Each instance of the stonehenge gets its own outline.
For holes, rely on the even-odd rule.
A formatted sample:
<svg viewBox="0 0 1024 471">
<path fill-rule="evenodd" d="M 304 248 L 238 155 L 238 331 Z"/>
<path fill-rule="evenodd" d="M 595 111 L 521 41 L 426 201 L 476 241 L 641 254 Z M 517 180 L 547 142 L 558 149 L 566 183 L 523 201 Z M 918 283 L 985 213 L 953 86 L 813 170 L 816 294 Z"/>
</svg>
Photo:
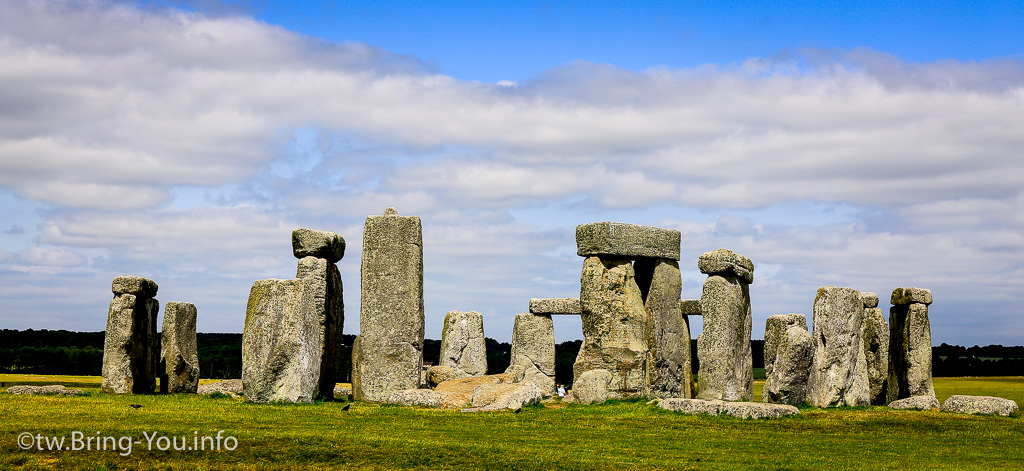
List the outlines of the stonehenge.
<svg viewBox="0 0 1024 471">
<path fill-rule="evenodd" d="M 550 314 L 519 313 L 515 318 L 511 346 L 511 354 L 510 367 L 518 365 L 524 367 L 524 377 L 523 381 L 531 383 L 545 395 L 550 396 L 554 394 L 556 386 L 555 377 L 555 348 L 553 322 Z M 531 311 L 534 306 L 531 299 Z"/>
<path fill-rule="evenodd" d="M 809 379 L 810 385 L 808 404 L 817 407 L 860 406 L 869 404 L 869 390 L 866 361 L 862 341 L 862 333 L 864 313 L 864 303 L 858 290 L 828 285 L 818 290 L 813 306 L 813 336 L 815 347 Z"/>
<path fill-rule="evenodd" d="M 889 350 L 888 374 L 886 395 L 889 402 L 914 396 L 935 395 L 932 380 L 932 362 L 930 324 L 928 314 L 928 307 L 932 302 L 931 290 L 909 287 L 895 289 L 891 296 Z"/>
<path fill-rule="evenodd" d="M 752 318 L 749 290 L 749 285 L 753 280 L 754 265 L 748 258 L 725 249 L 720 249 L 700 255 L 697 265 L 701 272 L 709 275 L 704 284 L 700 304 L 704 322 L 703 333 L 698 336 L 697 346 L 700 363 L 698 375 L 699 388 L 697 398 L 706 400 L 749 401 L 753 395 L 753 381 L 752 354 L 750 345 Z"/>
<path fill-rule="evenodd" d="M 450 367 L 458 378 L 472 376 L 481 376 L 487 374 L 487 365 L 486 348 L 483 324 L 483 316 L 477 312 L 450 311 L 446 316 L 442 333 L 440 360 L 440 367 Z"/>
<path fill-rule="evenodd" d="M 808 391 L 808 379 L 814 353 L 814 344 L 808 331 L 806 317 L 801 314 L 772 315 L 767 319 L 764 340 L 764 366 L 766 378 L 762 391 L 762 402 L 795 405 L 806 403 Z"/>
<path fill-rule="evenodd" d="M 352 359 L 353 368 L 352 377 L 353 394 L 356 400 L 385 401 L 392 392 L 420 387 L 423 360 L 424 322 L 423 287 L 423 253 L 421 220 L 414 216 L 399 216 L 394 207 L 389 207 L 382 216 L 367 216 L 364 228 L 361 275 L 360 335 L 354 341 Z"/>
<path fill-rule="evenodd" d="M 864 303 L 864 317 L 862 333 L 868 377 L 869 389 L 869 400 L 872 405 L 884 405 L 886 401 L 886 386 L 888 378 L 889 352 L 889 327 L 881 309 L 877 307 L 878 303 L 878 295 L 871 292 L 862 292 L 861 296 Z"/>
<path fill-rule="evenodd" d="M 102 392 L 118 394 L 142 394 L 155 392 L 159 357 L 156 326 L 159 303 L 154 297 L 159 287 L 153 280 L 136 276 L 120 276 L 113 279 L 112 286 L 114 297 L 109 306 L 102 362 Z"/>
<path fill-rule="evenodd" d="M 160 374 L 160 389 L 162 393 L 197 393 L 200 371 L 198 363 L 196 336 L 196 308 L 192 303 L 176 302 L 168 302 L 165 307 L 161 333 Z"/>
</svg>

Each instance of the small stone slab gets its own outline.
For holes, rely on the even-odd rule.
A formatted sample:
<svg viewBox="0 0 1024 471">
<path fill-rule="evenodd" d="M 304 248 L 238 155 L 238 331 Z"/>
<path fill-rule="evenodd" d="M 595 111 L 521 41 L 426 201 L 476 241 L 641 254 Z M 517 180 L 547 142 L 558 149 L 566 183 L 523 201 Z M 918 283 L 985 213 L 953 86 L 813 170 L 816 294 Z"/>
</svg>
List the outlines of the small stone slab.
<svg viewBox="0 0 1024 471">
<path fill-rule="evenodd" d="M 901 399 L 892 402 L 887 406 L 891 409 L 904 410 L 936 410 L 940 409 L 940 403 L 934 396 L 924 395 Z"/>
<path fill-rule="evenodd" d="M 576 235 L 579 256 L 608 255 L 632 258 L 644 257 L 680 260 L 680 247 L 681 233 L 677 230 L 640 225 L 611 222 L 596 222 L 577 226 Z"/>
<path fill-rule="evenodd" d="M 228 379 L 199 385 L 196 392 L 198 395 L 211 395 L 219 393 L 235 397 L 240 397 L 243 392 L 243 384 L 241 379 Z"/>
<path fill-rule="evenodd" d="M 67 388 L 62 385 L 34 386 L 28 385 L 18 385 L 7 388 L 6 392 L 11 394 L 26 395 L 50 395 L 73 396 L 78 396 L 84 394 L 83 390 Z"/>
<path fill-rule="evenodd" d="M 769 418 L 777 418 L 790 415 L 800 415 L 799 409 L 792 405 L 749 402 L 730 402 L 718 400 L 706 400 L 682 398 L 670 398 L 659 401 L 658 405 L 663 409 L 688 414 L 698 414 L 716 416 L 725 414 L 732 417 L 756 419 Z"/>
<path fill-rule="evenodd" d="M 531 314 L 546 315 L 581 315 L 582 310 L 579 298 L 531 298 L 529 304 L 529 309 Z"/>
<path fill-rule="evenodd" d="M 928 305 L 932 303 L 932 294 L 930 290 L 926 289 L 910 287 L 903 287 L 894 289 L 891 298 L 891 305 L 906 305 L 914 303 L 920 303 Z"/>
<path fill-rule="evenodd" d="M 944 412 L 949 412 L 969 414 L 993 414 L 1001 416 L 1008 416 L 1018 411 L 1018 405 L 1013 401 L 1008 399 L 990 396 L 952 395 L 943 402 L 941 409 Z"/>
<path fill-rule="evenodd" d="M 753 282 L 753 277 L 754 265 L 750 259 L 727 249 L 720 249 L 708 252 L 701 255 L 698 260 L 698 267 L 701 273 L 712 275 L 727 275 L 731 274 L 742 278 L 749 284 Z"/>
<path fill-rule="evenodd" d="M 131 294 L 143 298 L 151 298 L 156 296 L 158 289 L 158 285 L 153 280 L 137 276 L 117 276 L 112 283 L 112 291 L 114 295 L 127 294 Z"/>
<path fill-rule="evenodd" d="M 332 263 L 336 263 L 343 258 L 346 246 L 345 240 L 337 233 L 319 230 L 301 228 L 292 232 L 292 244 L 294 256 L 299 259 L 309 256 L 326 259 Z"/>
<path fill-rule="evenodd" d="M 876 308 L 879 302 L 879 298 L 877 294 L 872 292 L 861 292 L 861 298 L 863 301 L 865 308 Z"/>
<path fill-rule="evenodd" d="M 702 314 L 700 303 L 700 299 L 688 299 L 686 300 L 680 300 L 680 306 L 681 314 L 684 316 L 701 316 Z"/>
</svg>

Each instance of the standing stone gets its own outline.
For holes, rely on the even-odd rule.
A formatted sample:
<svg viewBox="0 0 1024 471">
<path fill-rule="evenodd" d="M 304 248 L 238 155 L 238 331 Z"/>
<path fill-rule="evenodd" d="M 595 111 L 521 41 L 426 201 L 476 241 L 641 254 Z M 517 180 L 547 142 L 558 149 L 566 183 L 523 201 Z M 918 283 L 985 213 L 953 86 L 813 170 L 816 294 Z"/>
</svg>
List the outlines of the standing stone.
<svg viewBox="0 0 1024 471">
<path fill-rule="evenodd" d="M 446 316 L 442 333 L 440 360 L 440 366 L 446 366 L 452 368 L 458 378 L 470 376 L 484 376 L 487 372 L 487 365 L 486 348 L 483 325 L 483 316 L 477 312 L 450 311 Z"/>
<path fill-rule="evenodd" d="M 586 371 L 602 369 L 613 373 L 608 389 L 609 399 L 623 399 L 641 397 L 645 394 L 649 351 L 648 344 L 650 325 L 640 289 L 636 282 L 633 266 L 630 259 L 595 256 L 585 258 L 581 278 L 581 317 L 584 340 L 574 365 L 574 385 Z"/>
<path fill-rule="evenodd" d="M 511 344 L 511 353 L 510 368 L 517 365 L 524 367 L 524 376 L 522 382 L 528 382 L 534 384 L 546 397 L 555 394 L 555 344 L 552 317 L 549 315 L 541 314 L 521 313 L 516 315 Z"/>
<path fill-rule="evenodd" d="M 168 302 L 165 307 L 161 336 L 161 383 L 160 387 L 162 393 L 197 393 L 200 374 L 198 363 L 196 333 L 196 321 L 197 313 L 196 308 L 192 303 L 176 302 Z"/>
<path fill-rule="evenodd" d="M 674 397 L 690 397 L 693 388 L 690 359 L 690 338 L 688 326 L 681 313 L 680 305 L 681 283 L 680 270 L 676 261 L 664 259 L 638 259 L 633 265 L 638 277 L 650 280 L 645 298 L 645 307 L 652 325 L 649 330 L 651 337 L 648 341 L 650 352 L 648 379 L 649 397 L 663 398 Z"/>
<path fill-rule="evenodd" d="M 400 217 L 393 208 L 388 208 L 382 216 L 369 216 L 365 222 L 361 272 L 361 333 L 353 347 L 353 393 L 356 400 L 385 401 L 392 391 L 419 388 L 423 359 L 424 326 L 422 229 L 419 217 Z"/>
<path fill-rule="evenodd" d="M 807 402 L 808 380 L 814 353 L 814 344 L 808 332 L 806 318 L 803 314 L 771 315 L 766 322 L 764 350 L 764 363 L 766 379 L 762 392 L 762 402 L 800 405 Z"/>
<path fill-rule="evenodd" d="M 886 401 L 886 387 L 888 376 L 889 350 L 889 328 L 881 309 L 877 308 L 878 298 L 875 293 L 866 292 L 861 294 L 864 302 L 863 342 L 869 385 L 869 399 L 872 405 L 884 405 Z"/>
<path fill-rule="evenodd" d="M 859 291 L 851 288 L 842 288 L 829 285 L 819 289 L 814 302 L 813 315 L 815 350 L 810 376 L 810 391 L 809 404 L 818 407 L 859 406 L 870 404 L 866 359 L 862 342 L 864 304 Z"/>
<path fill-rule="evenodd" d="M 932 301 L 931 290 L 916 288 L 898 288 L 893 291 L 891 301 L 893 306 L 890 310 L 889 365 L 888 383 L 886 394 L 889 402 L 907 397 L 927 395 L 935 396 L 932 378 L 932 368 L 930 323 L 928 315 L 928 306 Z"/>
<path fill-rule="evenodd" d="M 159 287 L 150 279 L 133 276 L 119 276 L 112 281 L 112 289 L 114 296 L 109 308 L 105 335 L 102 370 L 102 390 L 107 393 L 124 394 L 130 393 L 141 394 L 153 393 L 156 389 L 157 367 L 159 348 L 156 341 L 156 326 L 159 303 L 154 297 Z"/>
<path fill-rule="evenodd" d="M 747 258 L 724 249 L 720 249 L 700 256 L 698 266 L 702 272 L 710 275 L 704 283 L 700 304 L 704 322 L 704 331 L 698 337 L 697 343 L 700 362 L 698 374 L 699 387 L 697 397 L 701 399 L 715 399 L 731 401 L 751 401 L 753 394 L 753 380 L 752 357 L 750 342 L 752 319 L 749 291 L 749 284 L 753 279 L 754 264 Z"/>
</svg>

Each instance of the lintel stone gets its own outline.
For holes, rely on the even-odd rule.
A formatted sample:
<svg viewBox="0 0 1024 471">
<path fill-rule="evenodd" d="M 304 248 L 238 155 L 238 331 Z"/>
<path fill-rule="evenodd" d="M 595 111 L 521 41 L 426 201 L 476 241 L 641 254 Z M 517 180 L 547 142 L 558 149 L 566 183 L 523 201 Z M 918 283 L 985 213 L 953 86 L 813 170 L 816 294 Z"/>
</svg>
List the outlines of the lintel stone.
<svg viewBox="0 0 1024 471">
<path fill-rule="evenodd" d="M 581 315 L 581 306 L 579 298 L 530 298 L 529 308 L 530 314 L 541 315 Z"/>
<path fill-rule="evenodd" d="M 345 240 L 337 233 L 319 230 L 303 228 L 292 231 L 292 243 L 293 253 L 295 257 L 301 259 L 308 256 L 326 259 L 332 263 L 336 263 L 343 258 L 346 246 Z"/>
<path fill-rule="evenodd" d="M 668 259 L 678 261 L 680 257 L 680 244 L 681 236 L 680 231 L 649 226 L 612 222 L 596 222 L 577 226 L 576 235 L 579 256 L 608 255 L 635 258 L 643 257 Z"/>
<path fill-rule="evenodd" d="M 685 300 L 680 300 L 680 308 L 682 316 L 701 316 L 702 314 L 700 303 L 700 299 L 689 299 Z"/>
<path fill-rule="evenodd" d="M 157 294 L 158 286 L 153 280 L 137 276 L 117 276 L 112 283 L 112 291 L 114 295 L 130 294 L 144 298 L 152 298 Z"/>
<path fill-rule="evenodd" d="M 891 305 L 906 305 L 916 303 L 920 303 L 928 305 L 932 303 L 932 294 L 930 290 L 926 289 L 910 287 L 901 287 L 894 290 L 891 297 Z"/>
</svg>

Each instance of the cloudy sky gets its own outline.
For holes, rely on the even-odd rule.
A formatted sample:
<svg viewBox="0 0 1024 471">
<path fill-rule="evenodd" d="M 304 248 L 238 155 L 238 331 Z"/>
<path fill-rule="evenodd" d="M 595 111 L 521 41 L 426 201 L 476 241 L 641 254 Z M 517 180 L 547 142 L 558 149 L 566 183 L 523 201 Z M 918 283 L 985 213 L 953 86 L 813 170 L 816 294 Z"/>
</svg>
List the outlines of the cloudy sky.
<svg viewBox="0 0 1024 471">
<path fill-rule="evenodd" d="M 753 338 L 761 338 L 769 314 L 810 313 L 816 288 L 830 284 L 877 292 L 884 301 L 896 286 L 926 287 L 935 293 L 930 312 L 934 343 L 1023 345 L 1024 333 L 1024 5 L 1014 1 L 936 8 L 929 2 L 860 2 L 823 8 L 816 2 L 791 2 L 787 8 L 747 3 L 517 2 L 498 6 L 453 2 L 4 0 L 0 7 L 0 328 L 103 331 L 113 277 L 133 273 L 157 280 L 160 301 L 190 301 L 198 306 L 200 332 L 241 332 L 250 285 L 257 279 L 294 277 L 289 233 L 300 226 L 339 232 L 349 244 L 339 265 L 345 285 L 346 333 L 358 333 L 359 266 L 364 218 L 390 207 L 423 220 L 427 337 L 437 338 L 448 310 L 482 311 L 487 335 L 508 341 L 515 313 L 527 310 L 528 298 L 578 296 L 582 259 L 575 254 L 575 226 L 592 221 L 620 221 L 682 230 L 683 297 L 698 298 L 703 278 L 695 266 L 701 252 L 727 247 L 755 261 Z M 579 320 L 565 318 L 555 324 L 559 340 L 580 338 Z"/>
</svg>

